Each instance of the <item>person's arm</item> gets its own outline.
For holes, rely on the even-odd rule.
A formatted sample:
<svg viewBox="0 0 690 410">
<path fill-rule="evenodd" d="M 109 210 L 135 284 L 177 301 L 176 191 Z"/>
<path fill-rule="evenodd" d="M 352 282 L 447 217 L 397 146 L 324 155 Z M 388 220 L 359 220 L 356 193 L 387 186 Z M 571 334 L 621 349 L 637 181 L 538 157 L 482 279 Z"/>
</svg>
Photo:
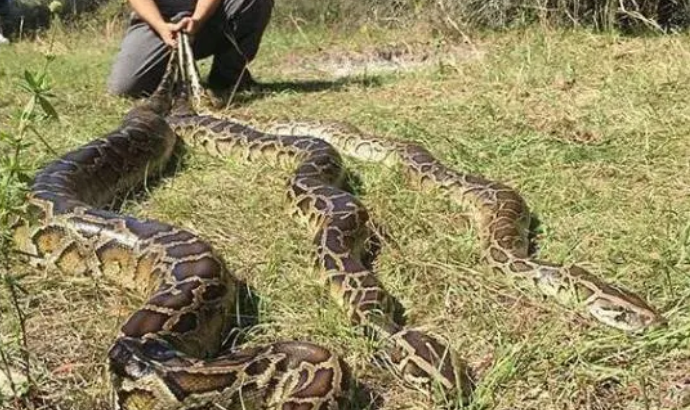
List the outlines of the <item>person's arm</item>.
<svg viewBox="0 0 690 410">
<path fill-rule="evenodd" d="M 154 31 L 156 31 L 164 42 L 171 47 L 177 47 L 177 38 L 176 34 L 184 25 L 182 21 L 176 24 L 168 23 L 164 20 L 154 0 L 129 0 L 130 5 L 140 18 L 148 24 L 149 24 Z"/>
<path fill-rule="evenodd" d="M 188 33 L 192 35 L 196 34 L 217 9 L 222 0 L 198 0 L 196 7 L 191 18 L 187 18 L 182 20 L 184 30 Z"/>
</svg>

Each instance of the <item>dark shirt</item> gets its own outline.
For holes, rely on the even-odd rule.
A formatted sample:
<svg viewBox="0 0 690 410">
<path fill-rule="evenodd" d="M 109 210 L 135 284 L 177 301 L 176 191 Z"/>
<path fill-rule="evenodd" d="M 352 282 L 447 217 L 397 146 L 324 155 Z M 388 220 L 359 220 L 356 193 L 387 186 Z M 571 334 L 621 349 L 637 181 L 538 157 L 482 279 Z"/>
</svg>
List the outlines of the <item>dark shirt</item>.
<svg viewBox="0 0 690 410">
<path fill-rule="evenodd" d="M 11 0 L 0 0 L 0 18 L 5 18 L 9 17 L 11 10 Z"/>
<path fill-rule="evenodd" d="M 170 18 L 180 13 L 187 12 L 193 12 L 196 5 L 196 0 L 155 0 L 155 4 L 156 3 L 162 15 L 166 17 Z"/>
</svg>

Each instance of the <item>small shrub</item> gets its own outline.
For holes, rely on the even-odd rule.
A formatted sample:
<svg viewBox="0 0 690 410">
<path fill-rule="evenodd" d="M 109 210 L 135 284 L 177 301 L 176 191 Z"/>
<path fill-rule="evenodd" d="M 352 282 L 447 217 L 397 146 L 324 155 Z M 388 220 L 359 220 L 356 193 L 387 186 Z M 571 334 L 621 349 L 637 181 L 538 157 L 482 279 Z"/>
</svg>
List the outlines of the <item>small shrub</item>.
<svg viewBox="0 0 690 410">
<path fill-rule="evenodd" d="M 12 227 L 15 221 L 22 216 L 24 202 L 30 178 L 29 174 L 32 167 L 30 163 L 30 151 L 37 141 L 43 144 L 53 152 L 37 128 L 40 123 L 59 118 L 51 102 L 53 98 L 52 88 L 47 75 L 50 64 L 55 58 L 48 52 L 44 66 L 38 72 L 24 71 L 23 82 L 18 86 L 29 94 L 29 99 L 23 109 L 18 113 L 13 130 L 0 130 L 0 200 L 0 298 L 7 301 L 12 310 L 13 315 L 0 315 L 0 321 L 7 320 L 15 324 L 16 334 L 8 335 L 0 339 L 0 409 L 9 404 L 15 406 L 23 402 L 24 407 L 31 408 L 27 405 L 33 384 L 30 369 L 30 355 L 27 338 L 26 325 L 25 300 L 27 292 L 22 285 L 23 274 L 12 271 Z M 19 351 L 18 359 L 9 351 Z"/>
</svg>

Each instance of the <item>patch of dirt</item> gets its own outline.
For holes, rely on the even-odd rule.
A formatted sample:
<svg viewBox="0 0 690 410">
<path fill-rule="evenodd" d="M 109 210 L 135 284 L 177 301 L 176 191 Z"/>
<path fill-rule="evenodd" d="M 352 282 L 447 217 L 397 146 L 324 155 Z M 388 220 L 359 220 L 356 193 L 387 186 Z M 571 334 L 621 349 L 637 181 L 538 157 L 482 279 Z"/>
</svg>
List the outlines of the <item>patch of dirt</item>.
<svg viewBox="0 0 690 410">
<path fill-rule="evenodd" d="M 286 72 L 292 72 L 317 71 L 338 78 L 356 75 L 400 71 L 410 71 L 435 65 L 454 66 L 460 63 L 480 58 L 483 54 L 476 46 L 468 44 L 453 44 L 424 42 L 404 43 L 400 42 L 368 47 L 360 50 L 324 50 L 320 55 L 294 56 L 286 61 Z"/>
</svg>

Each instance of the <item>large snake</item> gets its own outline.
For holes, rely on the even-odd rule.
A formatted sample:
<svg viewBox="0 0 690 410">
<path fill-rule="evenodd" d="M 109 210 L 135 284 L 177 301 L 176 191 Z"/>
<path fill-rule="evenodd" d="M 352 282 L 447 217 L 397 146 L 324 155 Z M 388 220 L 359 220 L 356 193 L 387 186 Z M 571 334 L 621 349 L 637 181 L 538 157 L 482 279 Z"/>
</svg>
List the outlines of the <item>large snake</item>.
<svg viewBox="0 0 690 410">
<path fill-rule="evenodd" d="M 172 58 L 160 87 L 145 103 L 131 110 L 118 129 L 53 161 L 37 173 L 28 197 L 29 222 L 19 222 L 15 227 L 15 241 L 18 249 L 30 257 L 33 263 L 71 274 L 99 273 L 142 290 L 149 296 L 145 304 L 128 318 L 109 352 L 109 367 L 118 408 L 130 410 L 199 409 L 218 403 L 226 408 L 334 409 L 347 386 L 343 363 L 330 350 L 305 342 L 284 342 L 221 353 L 220 349 L 227 333 L 234 324 L 232 311 L 236 294 L 236 281 L 209 245 L 191 232 L 153 220 L 144 220 L 100 209 L 122 193 L 142 183 L 148 175 L 156 175 L 170 158 L 178 138 L 163 117 L 169 111 L 177 70 Z"/>
<path fill-rule="evenodd" d="M 193 233 L 161 222 L 134 218 L 100 208 L 159 172 L 169 159 L 179 135 L 185 143 L 202 147 L 213 155 L 244 154 L 248 159 L 261 156 L 283 163 L 287 159 L 298 164 L 290 185 L 291 198 L 300 212 L 308 218 L 316 232 L 316 252 L 332 289 L 354 320 L 381 341 L 381 359 L 394 374 L 425 391 L 439 387 L 445 399 L 466 401 L 474 386 L 464 363 L 440 341 L 418 330 L 403 328 L 392 319 L 391 301 L 372 272 L 364 267 L 362 252 L 369 234 L 366 229 L 367 212 L 354 196 L 339 188 L 342 172 L 340 155 L 327 142 L 311 137 L 269 135 L 217 118 L 196 115 L 188 109 L 186 92 L 179 91 L 175 52 L 160 86 L 145 103 L 131 110 L 117 130 L 69 153 L 38 171 L 27 199 L 29 217 L 15 225 L 15 240 L 18 250 L 29 257 L 33 264 L 69 274 L 99 274 L 111 277 L 150 296 L 143 306 L 128 318 L 108 354 L 116 407 L 131 410 L 198 409 L 217 404 L 224 408 L 335 409 L 349 386 L 344 364 L 331 351 L 306 342 L 286 342 L 221 353 L 222 343 L 234 324 L 235 279 L 208 244 Z M 175 111 L 170 113 L 174 93 Z"/>
<path fill-rule="evenodd" d="M 474 386 L 466 364 L 451 350 L 437 339 L 416 329 L 406 328 L 395 321 L 396 305 L 394 300 L 383 288 L 375 275 L 366 265 L 368 240 L 372 235 L 367 226 L 368 212 L 356 197 L 342 188 L 343 172 L 340 155 L 327 141 L 309 136 L 266 133 L 232 121 L 207 115 L 199 115 L 192 108 L 192 101 L 201 98 L 191 88 L 198 83 L 196 70 L 190 55 L 181 63 L 187 79 L 171 116 L 166 119 L 176 133 L 189 145 L 203 148 L 209 154 L 221 157 L 234 155 L 250 161 L 256 158 L 272 160 L 275 165 L 297 164 L 289 186 L 289 196 L 297 212 L 307 221 L 315 235 L 317 257 L 323 277 L 335 299 L 345 308 L 351 321 L 381 342 L 378 358 L 399 378 L 425 392 L 438 388 L 444 402 L 466 402 Z"/>
<path fill-rule="evenodd" d="M 277 135 L 307 135 L 327 142 L 347 155 L 365 161 L 380 162 L 389 166 L 401 166 L 412 183 L 418 187 L 441 190 L 446 196 L 472 211 L 482 242 L 482 259 L 494 270 L 515 279 L 531 281 L 542 293 L 566 305 L 580 304 L 595 318 L 606 325 L 625 331 L 636 332 L 655 325 L 665 325 L 665 319 L 641 297 L 625 289 L 609 284 L 577 265 L 561 265 L 531 257 L 529 250 L 529 239 L 531 215 L 527 204 L 516 190 L 504 184 L 475 175 L 462 173 L 448 167 L 436 158 L 424 147 L 414 143 L 391 139 L 365 133 L 350 124 L 336 121 L 274 120 L 258 120 L 254 118 L 237 118 L 229 117 L 228 121 L 234 122 L 236 127 L 242 126 L 251 127 Z M 197 85 L 195 91 L 199 96 L 202 92 Z M 198 79 L 194 79 L 193 84 L 199 84 Z"/>
<path fill-rule="evenodd" d="M 563 265 L 533 258 L 529 252 L 530 211 L 524 200 L 516 190 L 499 182 L 492 181 L 480 176 L 462 173 L 447 167 L 420 145 L 367 134 L 349 124 L 332 121 L 274 121 L 273 123 L 263 122 L 262 129 L 280 135 L 310 135 L 327 141 L 347 154 L 361 160 L 381 162 L 392 166 L 401 165 L 409 178 L 417 187 L 438 189 L 452 200 L 472 210 L 482 243 L 482 259 L 494 270 L 515 279 L 531 281 L 542 293 L 565 305 L 580 305 L 595 318 L 606 325 L 625 331 L 636 332 L 655 325 L 665 325 L 665 319 L 641 297 L 632 292 L 605 282 L 578 265 Z"/>
<path fill-rule="evenodd" d="M 474 209 L 485 245 L 484 257 L 493 268 L 519 278 L 530 278 L 542 291 L 566 302 L 579 301 L 601 322 L 626 330 L 638 330 L 663 321 L 659 314 L 638 296 L 607 284 L 577 266 L 562 266 L 531 259 L 527 252 L 528 208 L 517 192 L 505 185 L 448 169 L 419 145 L 366 135 L 347 124 L 297 121 L 274 125 L 261 131 L 236 121 L 197 114 L 188 109 L 185 87 L 180 88 L 174 53 L 165 76 L 152 98 L 129 112 L 117 130 L 63 156 L 38 172 L 28 198 L 29 222 L 18 222 L 14 233 L 17 247 L 35 263 L 67 273 L 100 273 L 140 288 L 149 296 L 144 306 L 129 316 L 109 353 L 109 365 L 118 408 L 140 410 L 199 409 L 217 405 L 226 408 L 333 409 L 348 388 L 344 363 L 329 350 L 306 342 L 282 342 L 221 353 L 222 341 L 234 323 L 232 317 L 235 294 L 235 279 L 208 244 L 192 233 L 158 221 L 138 219 L 99 208 L 161 170 L 170 157 L 178 135 L 187 144 L 200 146 L 213 155 L 238 154 L 250 160 L 258 156 L 298 164 L 288 190 L 297 210 L 307 218 L 315 231 L 316 252 L 325 279 L 354 322 L 381 340 L 381 354 L 392 371 L 406 381 L 426 389 L 437 385 L 451 401 L 466 401 L 474 386 L 464 363 L 438 340 L 415 329 L 404 328 L 392 319 L 391 299 L 362 260 L 368 232 L 366 210 L 357 199 L 340 187 L 342 173 L 341 158 L 331 144 L 358 158 L 401 164 L 420 185 L 437 187 Z M 171 114 L 174 93 L 178 98 Z"/>
</svg>

